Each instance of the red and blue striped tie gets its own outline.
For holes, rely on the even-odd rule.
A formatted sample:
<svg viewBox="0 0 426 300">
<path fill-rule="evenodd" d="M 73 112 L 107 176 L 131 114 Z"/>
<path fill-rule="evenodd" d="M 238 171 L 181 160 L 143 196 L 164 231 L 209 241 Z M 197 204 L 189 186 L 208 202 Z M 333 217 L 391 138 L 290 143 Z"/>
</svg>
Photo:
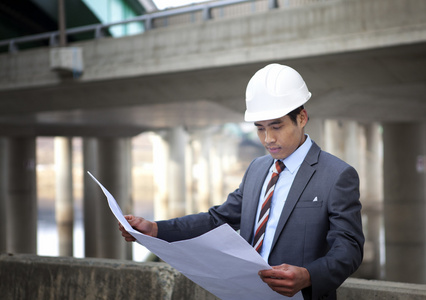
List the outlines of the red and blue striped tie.
<svg viewBox="0 0 426 300">
<path fill-rule="evenodd" d="M 253 246 L 259 254 L 263 244 L 263 242 L 267 222 L 269 218 L 269 214 L 270 210 L 272 197 L 274 192 L 275 185 L 278 180 L 280 173 L 284 170 L 285 166 L 283 162 L 278 159 L 275 164 L 275 168 L 273 172 L 272 176 L 268 184 L 262 206 L 258 221 L 256 225 L 256 230 L 254 239 Z"/>
</svg>

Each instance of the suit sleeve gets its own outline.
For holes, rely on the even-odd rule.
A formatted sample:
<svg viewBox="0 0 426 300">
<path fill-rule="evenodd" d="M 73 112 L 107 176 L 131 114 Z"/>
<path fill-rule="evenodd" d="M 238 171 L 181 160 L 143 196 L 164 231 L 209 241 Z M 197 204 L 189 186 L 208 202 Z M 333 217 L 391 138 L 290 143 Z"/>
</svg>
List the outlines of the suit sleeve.
<svg viewBox="0 0 426 300">
<path fill-rule="evenodd" d="M 328 205 L 329 223 L 330 228 L 327 234 L 327 242 L 329 249 L 326 255 L 312 262 L 306 267 L 310 274 L 312 286 L 310 287 L 312 294 L 312 299 L 321 299 L 322 296 L 326 296 L 329 291 L 337 289 L 359 266 L 362 263 L 364 238 L 362 230 L 361 213 L 361 205 L 359 201 L 359 181 L 357 173 L 354 168 L 347 166 L 340 174 L 335 181 L 330 190 Z"/>
</svg>

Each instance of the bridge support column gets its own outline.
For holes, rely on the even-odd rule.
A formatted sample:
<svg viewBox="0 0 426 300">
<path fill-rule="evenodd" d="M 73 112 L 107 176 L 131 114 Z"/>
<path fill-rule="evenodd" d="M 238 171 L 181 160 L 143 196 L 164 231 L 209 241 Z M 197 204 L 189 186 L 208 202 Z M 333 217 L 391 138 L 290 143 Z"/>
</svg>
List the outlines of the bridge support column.
<svg viewBox="0 0 426 300">
<path fill-rule="evenodd" d="M 98 146 L 97 177 L 102 184 L 107 188 L 114 197 L 121 208 L 124 215 L 130 213 L 132 204 L 131 197 L 131 168 L 129 163 L 131 155 L 131 138 L 98 138 Z M 99 230 L 97 236 L 99 237 L 97 247 L 98 257 L 122 259 L 131 259 L 128 248 L 132 245 L 124 241 L 118 229 L 117 221 L 113 215 L 107 203 L 105 196 L 102 194 L 99 207 L 96 208 L 98 215 L 98 225 L 96 226 Z"/>
<path fill-rule="evenodd" d="M 93 138 L 83 138 L 83 180 L 84 184 L 83 205 L 84 230 L 85 252 L 85 257 L 97 257 L 98 255 L 96 239 L 98 239 L 98 234 L 101 229 L 97 227 L 99 223 L 98 219 L 99 215 L 98 211 L 101 206 L 105 205 L 105 201 L 102 197 L 103 195 L 100 189 L 92 179 L 86 172 L 88 171 L 95 175 L 98 174 L 97 165 L 97 139 Z"/>
<path fill-rule="evenodd" d="M 169 154 L 167 170 L 167 178 L 169 194 L 168 195 L 168 207 L 169 213 L 168 218 L 179 217 L 185 215 L 186 189 L 186 146 L 188 142 L 188 136 L 183 127 L 177 127 L 169 131 L 166 136 L 166 140 L 169 145 Z"/>
<path fill-rule="evenodd" d="M 365 125 L 366 145 L 366 153 L 364 157 L 366 168 L 365 176 L 361 185 L 365 186 L 364 192 L 361 195 L 363 207 L 364 223 L 364 233 L 366 237 L 365 254 L 365 261 L 368 266 L 367 271 L 364 278 L 380 279 L 384 279 L 384 255 L 381 254 L 384 252 L 383 235 L 383 178 L 382 137 L 380 126 L 376 123 Z M 367 261 L 370 254 L 371 260 Z"/>
<path fill-rule="evenodd" d="M 357 122 L 353 121 L 326 120 L 324 128 L 324 144 L 323 149 L 328 152 L 329 152 L 345 161 L 356 169 L 361 177 L 364 173 L 363 169 L 362 154 L 365 148 L 365 143 L 362 143 L 364 137 L 364 133 Z"/>
<path fill-rule="evenodd" d="M 316 142 L 321 148 L 325 147 L 324 141 L 325 137 L 325 120 L 323 119 L 314 118 L 310 118 L 306 128 L 305 132 L 308 133 L 312 140 Z"/>
<path fill-rule="evenodd" d="M 203 212 L 207 211 L 210 207 L 210 189 L 209 185 L 210 179 L 210 163 L 209 150 L 211 147 L 211 138 L 210 134 L 207 130 L 203 130 L 197 133 L 199 136 L 197 139 L 198 156 L 198 160 L 196 172 L 196 177 L 197 195 L 196 199 L 197 203 L 196 207 L 198 212 Z"/>
<path fill-rule="evenodd" d="M 7 243 L 8 247 L 7 251 L 15 253 L 25 253 L 36 254 L 37 250 L 37 212 L 36 189 L 35 154 L 35 137 L 16 137 L 8 139 L 8 166 L 7 209 L 9 217 L 7 219 Z"/>
<path fill-rule="evenodd" d="M 155 202 L 154 207 L 155 220 L 168 219 L 185 215 L 186 211 L 188 171 L 188 167 L 186 162 L 187 154 L 187 146 L 189 142 L 189 138 L 187 133 L 183 127 L 177 127 L 161 133 L 153 138 L 154 160 L 154 182 L 155 186 L 154 195 Z"/>
<path fill-rule="evenodd" d="M 365 193 L 365 197 L 369 199 L 369 201 L 376 203 L 378 202 L 382 202 L 383 198 L 383 160 L 382 156 L 383 148 L 383 141 L 380 125 L 376 123 L 372 123 L 365 126 L 366 144 L 365 164 L 366 164 L 368 171 L 365 175 L 366 186 Z"/>
<path fill-rule="evenodd" d="M 324 150 L 344 160 L 344 143 L 342 138 L 344 133 L 343 132 L 343 124 L 341 121 L 333 120 L 325 120 L 324 129 L 324 144 L 322 147 Z"/>
<path fill-rule="evenodd" d="M 193 190 L 194 190 L 194 181 L 193 174 L 194 158 L 195 154 L 194 150 L 192 146 L 191 139 L 189 135 L 187 135 L 187 142 L 185 146 L 185 203 L 185 214 L 190 214 L 195 213 L 196 204 L 195 202 Z"/>
<path fill-rule="evenodd" d="M 220 135 L 218 134 L 212 137 L 213 143 L 209 150 L 209 157 L 210 164 L 209 168 L 210 176 L 210 206 L 222 204 L 224 200 L 223 189 L 223 178 L 222 153 L 221 144 L 222 140 Z"/>
<path fill-rule="evenodd" d="M 7 248 L 7 237 L 6 232 L 7 234 L 6 219 L 8 218 L 7 205 L 6 207 L 7 195 L 7 188 L 8 184 L 7 177 L 7 163 L 8 159 L 7 154 L 7 139 L 3 137 L 0 137 L 0 253 L 6 252 Z"/>
<path fill-rule="evenodd" d="M 358 122 L 354 121 L 345 121 L 343 127 L 344 132 L 342 137 L 340 137 L 344 139 L 344 148 L 343 146 L 344 153 L 343 160 L 344 160 L 356 169 L 359 174 L 360 178 L 364 178 L 364 168 L 363 159 L 365 151 L 365 136 L 363 131 Z M 361 192 L 362 193 L 363 186 L 360 186 Z"/>
<path fill-rule="evenodd" d="M 426 192 L 425 187 L 426 181 L 424 160 L 426 152 L 426 123 L 387 123 L 383 125 L 384 153 L 384 206 L 386 250 L 386 280 L 416 283 L 426 283 L 426 220 L 424 216 L 425 212 Z"/>
<path fill-rule="evenodd" d="M 168 218 L 168 196 L 167 177 L 169 149 L 167 142 L 163 139 L 161 135 L 158 134 L 151 137 L 151 141 L 153 145 L 153 161 L 154 169 L 153 167 L 154 187 L 154 220 L 163 220 Z"/>
<path fill-rule="evenodd" d="M 72 159 L 72 138 L 66 137 L 55 137 L 54 142 L 55 163 L 56 175 L 56 189 L 55 212 L 57 226 L 58 230 L 59 252 L 59 256 L 73 256 L 73 232 L 74 218 L 73 195 Z"/>
</svg>

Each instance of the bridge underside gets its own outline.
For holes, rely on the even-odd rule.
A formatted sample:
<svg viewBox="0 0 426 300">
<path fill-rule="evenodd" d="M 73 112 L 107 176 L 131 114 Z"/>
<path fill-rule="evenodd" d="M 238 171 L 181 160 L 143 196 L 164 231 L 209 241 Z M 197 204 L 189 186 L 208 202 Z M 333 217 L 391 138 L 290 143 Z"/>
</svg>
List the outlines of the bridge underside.
<svg viewBox="0 0 426 300">
<path fill-rule="evenodd" d="M 381 122 L 425 122 L 426 110 L 426 28 L 424 20 L 425 2 L 417 0 L 401 1 L 394 0 L 358 1 L 325 1 L 288 10 L 283 8 L 238 18 L 222 19 L 202 23 L 160 28 L 138 35 L 119 38 L 108 38 L 71 44 L 82 49 L 85 73 L 77 79 L 63 76 L 50 69 L 50 48 L 42 48 L 0 56 L 0 135 L 73 135 L 77 136 L 134 135 L 146 130 L 153 130 L 181 125 L 188 127 L 197 127 L 228 122 L 239 122 L 243 120 L 245 90 L 248 80 L 258 69 L 271 62 L 289 64 L 301 73 L 313 95 L 306 107 L 312 118 L 334 118 Z"/>
<path fill-rule="evenodd" d="M 134 135 L 146 130 L 153 130 L 181 125 L 196 127 L 227 122 L 243 122 L 245 88 L 249 79 L 255 71 L 271 61 L 259 63 L 206 69 L 121 79 L 80 83 L 73 83 L 71 79 L 64 79 L 63 83 L 49 87 L 2 91 L 0 106 L 0 134 L 7 135 L 77 135 L 81 136 L 100 135 Z M 307 106 L 311 117 L 326 118 L 353 119 L 361 121 L 389 121 L 393 122 L 416 121 L 424 121 L 426 114 L 426 71 L 426 43 L 371 50 L 278 61 L 275 62 L 291 65 L 301 73 L 313 95 Z"/>
</svg>

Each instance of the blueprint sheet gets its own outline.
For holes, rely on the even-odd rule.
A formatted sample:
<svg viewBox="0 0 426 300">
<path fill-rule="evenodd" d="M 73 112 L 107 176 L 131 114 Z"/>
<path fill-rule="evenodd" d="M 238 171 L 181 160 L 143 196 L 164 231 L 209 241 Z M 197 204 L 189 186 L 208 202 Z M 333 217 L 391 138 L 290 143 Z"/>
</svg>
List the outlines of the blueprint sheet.
<svg viewBox="0 0 426 300">
<path fill-rule="evenodd" d="M 130 234 L 142 245 L 190 279 L 219 298 L 225 300 L 237 300 L 241 299 L 250 300 L 269 299 L 267 300 L 303 299 L 300 292 L 290 299 L 271 290 L 258 276 L 259 270 L 272 269 L 255 250 L 236 232 L 227 223 L 200 236 L 192 239 L 174 242 L 170 243 L 141 233 L 132 228 L 124 216 L 114 197 L 108 191 L 89 171 L 88 173 L 100 187 L 107 198 L 110 209 L 117 219 Z"/>
</svg>

